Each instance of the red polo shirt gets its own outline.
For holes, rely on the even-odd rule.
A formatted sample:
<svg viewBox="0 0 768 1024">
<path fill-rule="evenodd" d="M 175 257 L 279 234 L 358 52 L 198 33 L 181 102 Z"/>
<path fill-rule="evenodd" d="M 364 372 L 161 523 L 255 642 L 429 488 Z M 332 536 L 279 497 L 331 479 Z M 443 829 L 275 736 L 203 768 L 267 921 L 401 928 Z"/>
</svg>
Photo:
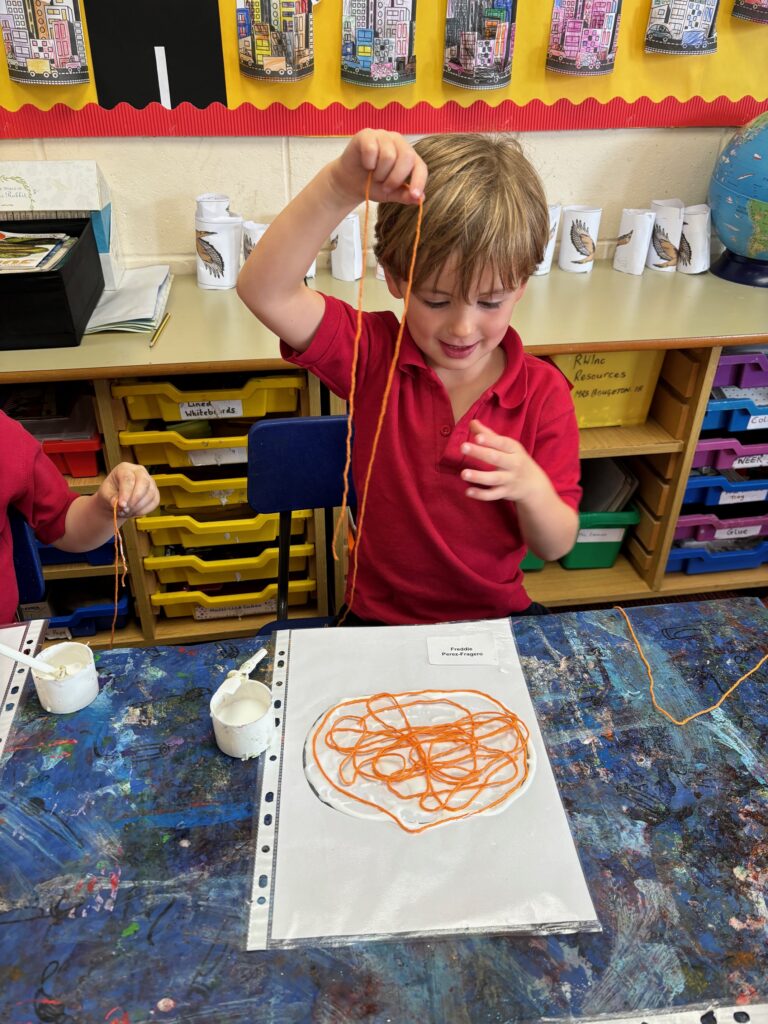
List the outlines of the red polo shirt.
<svg viewBox="0 0 768 1024">
<path fill-rule="evenodd" d="M 52 543 L 64 536 L 67 511 L 77 495 L 69 490 L 64 479 L 49 457 L 43 452 L 40 444 L 20 425 L 0 411 L 0 582 L 0 624 L 14 621 L 18 600 L 18 593 L 13 562 L 12 539 L 8 515 L 8 507 L 14 505 L 30 524 L 38 537 L 45 543 Z"/>
<path fill-rule="evenodd" d="M 352 610 L 363 619 L 402 624 L 501 617 L 524 610 L 530 603 L 519 566 L 525 551 L 513 501 L 480 502 L 467 497 L 460 471 L 465 467 L 488 468 L 464 456 L 459 448 L 469 437 L 469 422 L 477 418 L 498 433 L 518 440 L 548 475 L 561 499 L 576 510 L 580 498 L 577 426 L 568 382 L 552 364 L 524 353 L 519 336 L 510 327 L 502 342 L 507 362 L 504 373 L 456 423 L 447 391 L 405 329 L 373 470 L 358 557 L 359 565 Z M 353 471 L 357 494 L 360 498 L 399 322 L 392 312 L 363 314 L 355 405 Z M 348 398 L 357 310 L 327 295 L 324 318 L 305 354 L 299 354 L 282 342 L 282 357 L 315 373 L 338 397 Z"/>
</svg>

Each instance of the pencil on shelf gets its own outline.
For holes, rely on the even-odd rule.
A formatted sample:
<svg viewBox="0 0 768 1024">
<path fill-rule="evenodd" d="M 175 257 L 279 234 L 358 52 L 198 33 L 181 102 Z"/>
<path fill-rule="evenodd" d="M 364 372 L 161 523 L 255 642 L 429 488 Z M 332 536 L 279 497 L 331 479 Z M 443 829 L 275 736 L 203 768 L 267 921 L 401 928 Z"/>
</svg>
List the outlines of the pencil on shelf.
<svg viewBox="0 0 768 1024">
<path fill-rule="evenodd" d="M 149 346 L 150 350 L 154 346 L 167 324 L 171 316 L 170 312 L 166 312 L 157 328 L 150 339 Z"/>
</svg>

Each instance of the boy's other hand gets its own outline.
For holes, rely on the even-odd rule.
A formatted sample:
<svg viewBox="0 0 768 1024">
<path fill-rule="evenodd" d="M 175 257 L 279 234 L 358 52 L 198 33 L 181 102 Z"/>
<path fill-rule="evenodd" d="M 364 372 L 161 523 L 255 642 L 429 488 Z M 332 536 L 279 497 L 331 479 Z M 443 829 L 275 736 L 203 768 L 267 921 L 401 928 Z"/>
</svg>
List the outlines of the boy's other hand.
<svg viewBox="0 0 768 1024">
<path fill-rule="evenodd" d="M 465 492 L 467 497 L 481 501 L 494 501 L 504 499 L 518 502 L 531 500 L 550 489 L 549 481 L 545 473 L 518 441 L 496 433 L 486 427 L 477 419 L 470 422 L 471 441 L 463 443 L 461 450 L 463 454 L 486 463 L 493 468 L 486 471 L 471 469 L 462 469 L 461 478 L 471 485 Z"/>
<path fill-rule="evenodd" d="M 99 489 L 98 496 L 106 505 L 111 514 L 116 501 L 118 517 L 123 519 L 148 514 L 158 506 L 160 498 L 156 484 L 144 467 L 125 462 L 115 467 L 106 478 Z"/>
<path fill-rule="evenodd" d="M 423 196 L 428 174 L 426 165 L 405 138 L 398 133 L 381 130 L 364 129 L 352 138 L 342 154 L 331 166 L 332 179 L 335 187 L 344 198 L 358 203 L 364 198 L 368 173 L 372 171 L 371 199 L 378 202 L 399 202 L 406 205 L 417 205 Z"/>
</svg>

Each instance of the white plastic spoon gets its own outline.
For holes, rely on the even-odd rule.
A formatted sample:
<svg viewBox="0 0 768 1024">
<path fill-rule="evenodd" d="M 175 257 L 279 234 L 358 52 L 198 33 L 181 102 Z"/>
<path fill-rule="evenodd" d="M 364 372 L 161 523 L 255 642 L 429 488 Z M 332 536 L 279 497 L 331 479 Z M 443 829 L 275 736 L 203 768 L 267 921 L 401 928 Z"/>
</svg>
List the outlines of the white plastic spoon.
<svg viewBox="0 0 768 1024">
<path fill-rule="evenodd" d="M 63 678 L 68 674 L 64 666 L 57 667 L 51 665 L 46 662 L 11 648 L 0 642 L 0 653 L 11 660 L 25 665 L 33 669 L 39 674 L 48 678 L 59 679 Z"/>
</svg>

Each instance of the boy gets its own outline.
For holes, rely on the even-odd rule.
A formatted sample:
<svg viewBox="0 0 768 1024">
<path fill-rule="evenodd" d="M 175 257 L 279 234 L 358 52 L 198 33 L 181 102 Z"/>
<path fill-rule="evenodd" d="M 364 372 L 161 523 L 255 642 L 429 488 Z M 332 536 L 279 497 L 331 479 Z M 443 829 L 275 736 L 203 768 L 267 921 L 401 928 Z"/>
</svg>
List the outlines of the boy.
<svg viewBox="0 0 768 1024">
<path fill-rule="evenodd" d="M 118 504 L 118 525 L 127 518 L 147 514 L 158 506 L 159 496 L 156 486 L 144 467 L 123 462 L 110 472 L 94 495 L 79 496 L 70 490 L 61 474 L 36 440 L 17 422 L 0 411 L 0 580 L 4 581 L 0 593 L 0 624 L 14 621 L 19 597 L 13 563 L 12 537 L 8 517 L 8 507 L 14 505 L 28 522 L 41 540 L 65 551 L 77 552 L 90 550 L 106 542 L 113 534 L 113 505 Z"/>
<path fill-rule="evenodd" d="M 261 321 L 280 336 L 283 357 L 312 371 L 340 397 L 349 397 L 356 310 L 306 287 L 302 276 L 332 229 L 362 201 L 371 171 L 370 198 L 379 202 L 375 251 L 392 295 L 404 298 L 419 204 L 423 196 L 423 219 L 405 331 L 372 475 L 363 531 L 357 547 L 358 575 L 347 623 L 402 624 L 499 617 L 533 611 L 518 567 L 527 547 L 546 561 L 559 558 L 573 546 L 578 526 L 579 479 L 578 436 L 568 383 L 550 363 L 525 355 L 518 335 L 507 325 L 529 277 L 542 258 L 550 227 L 542 183 L 515 143 L 482 136 L 449 135 L 426 138 L 413 147 L 397 133 L 364 130 L 352 139 L 340 157 L 328 164 L 275 220 L 243 266 L 237 293 Z M 388 312 L 363 314 L 355 404 L 353 474 L 360 499 L 398 327 L 396 316 Z"/>
</svg>

